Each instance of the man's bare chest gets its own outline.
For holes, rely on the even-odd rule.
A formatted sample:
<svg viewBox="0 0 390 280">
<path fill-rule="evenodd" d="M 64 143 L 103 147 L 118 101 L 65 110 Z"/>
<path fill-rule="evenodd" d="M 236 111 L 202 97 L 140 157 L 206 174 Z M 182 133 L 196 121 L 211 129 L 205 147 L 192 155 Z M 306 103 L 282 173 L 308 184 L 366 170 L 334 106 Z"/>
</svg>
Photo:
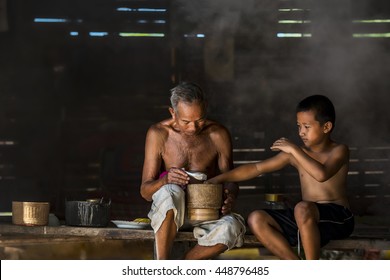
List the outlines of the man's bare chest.
<svg viewBox="0 0 390 280">
<path fill-rule="evenodd" d="M 171 164 L 178 165 L 178 164 L 183 165 L 191 166 L 192 165 L 203 165 L 202 163 L 208 162 L 213 158 L 215 158 L 216 153 L 216 149 L 212 142 L 207 139 L 203 138 L 196 139 L 174 138 L 176 139 L 171 139 L 165 143 L 163 154 L 163 158 L 166 163 L 170 162 Z"/>
</svg>

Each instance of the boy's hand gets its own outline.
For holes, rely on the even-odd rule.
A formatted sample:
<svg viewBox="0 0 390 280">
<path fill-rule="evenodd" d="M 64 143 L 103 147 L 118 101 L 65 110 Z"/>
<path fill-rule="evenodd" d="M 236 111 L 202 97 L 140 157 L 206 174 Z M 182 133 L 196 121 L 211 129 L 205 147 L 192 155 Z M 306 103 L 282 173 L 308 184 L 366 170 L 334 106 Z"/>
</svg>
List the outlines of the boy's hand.
<svg viewBox="0 0 390 280">
<path fill-rule="evenodd" d="M 286 138 L 282 137 L 274 142 L 272 146 L 269 148 L 273 151 L 282 151 L 286 153 L 292 153 L 293 149 L 297 146 L 291 142 Z"/>
<path fill-rule="evenodd" d="M 217 184 L 221 183 L 219 182 L 214 178 L 216 177 L 208 179 L 202 183 L 206 184 Z"/>
</svg>

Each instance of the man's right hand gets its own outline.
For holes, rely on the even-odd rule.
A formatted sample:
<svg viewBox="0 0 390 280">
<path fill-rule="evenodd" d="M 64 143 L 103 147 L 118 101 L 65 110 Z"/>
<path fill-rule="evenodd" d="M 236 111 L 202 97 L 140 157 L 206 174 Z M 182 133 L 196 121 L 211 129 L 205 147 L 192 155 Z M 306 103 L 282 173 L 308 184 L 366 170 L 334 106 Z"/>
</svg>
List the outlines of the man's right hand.
<svg viewBox="0 0 390 280">
<path fill-rule="evenodd" d="M 189 183 L 190 179 L 189 175 L 181 169 L 179 168 L 173 167 L 169 169 L 167 174 L 163 177 L 165 181 L 164 182 L 166 183 L 163 184 L 175 184 L 183 187 L 187 185 Z"/>
</svg>

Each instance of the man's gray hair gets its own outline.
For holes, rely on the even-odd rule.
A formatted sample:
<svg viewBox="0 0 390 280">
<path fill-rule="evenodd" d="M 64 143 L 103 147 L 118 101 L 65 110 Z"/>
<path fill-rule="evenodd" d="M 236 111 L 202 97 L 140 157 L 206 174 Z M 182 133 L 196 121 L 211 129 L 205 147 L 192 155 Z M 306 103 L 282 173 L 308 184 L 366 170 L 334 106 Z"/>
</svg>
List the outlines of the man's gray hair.
<svg viewBox="0 0 390 280">
<path fill-rule="evenodd" d="M 171 95 L 170 99 L 172 108 L 176 111 L 177 111 L 177 106 L 180 101 L 183 102 L 188 103 L 190 104 L 195 102 L 203 105 L 204 109 L 205 110 L 206 110 L 207 104 L 206 96 L 205 96 L 204 92 L 200 86 L 195 83 L 191 82 L 181 82 L 180 84 L 170 90 L 171 94 Z"/>
</svg>

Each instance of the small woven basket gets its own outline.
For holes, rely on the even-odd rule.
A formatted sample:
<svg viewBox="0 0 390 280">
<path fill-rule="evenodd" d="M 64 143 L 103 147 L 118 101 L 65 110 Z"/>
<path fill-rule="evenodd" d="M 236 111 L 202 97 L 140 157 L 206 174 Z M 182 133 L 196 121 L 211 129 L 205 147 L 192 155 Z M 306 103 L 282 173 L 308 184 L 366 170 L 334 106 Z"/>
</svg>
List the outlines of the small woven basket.
<svg viewBox="0 0 390 280">
<path fill-rule="evenodd" d="M 186 190 L 186 198 L 188 217 L 190 221 L 200 221 L 215 220 L 219 218 L 219 212 L 222 205 L 223 196 L 222 192 L 223 190 L 221 184 L 188 184 Z"/>
<path fill-rule="evenodd" d="M 48 224 L 49 213 L 50 207 L 50 202 L 24 202 L 12 201 L 12 220 L 13 224 L 19 225 L 36 226 L 43 226 Z"/>
</svg>

